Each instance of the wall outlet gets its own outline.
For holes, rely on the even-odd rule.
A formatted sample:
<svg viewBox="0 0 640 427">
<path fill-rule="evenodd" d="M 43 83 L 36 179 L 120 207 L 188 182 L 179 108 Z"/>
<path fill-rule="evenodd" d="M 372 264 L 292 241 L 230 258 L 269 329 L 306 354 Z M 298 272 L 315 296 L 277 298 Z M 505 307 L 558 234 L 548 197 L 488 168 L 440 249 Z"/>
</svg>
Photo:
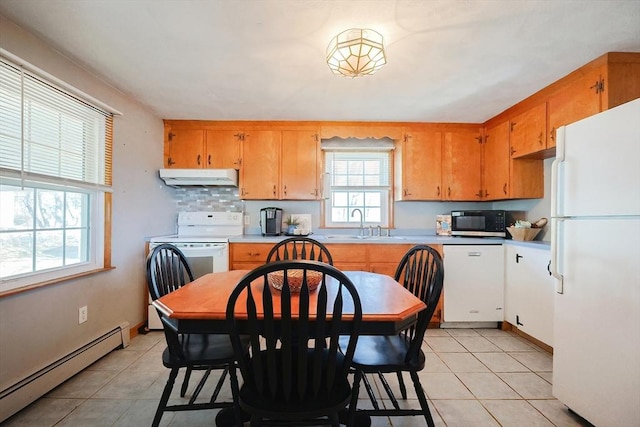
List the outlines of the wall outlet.
<svg viewBox="0 0 640 427">
<path fill-rule="evenodd" d="M 249 214 L 245 214 L 244 217 L 244 225 L 246 226 L 250 225 L 251 219 L 250 221 L 250 216 Z"/>
<path fill-rule="evenodd" d="M 88 320 L 88 307 L 86 306 L 84 306 L 79 308 L 79 314 L 78 321 L 80 325 Z"/>
</svg>

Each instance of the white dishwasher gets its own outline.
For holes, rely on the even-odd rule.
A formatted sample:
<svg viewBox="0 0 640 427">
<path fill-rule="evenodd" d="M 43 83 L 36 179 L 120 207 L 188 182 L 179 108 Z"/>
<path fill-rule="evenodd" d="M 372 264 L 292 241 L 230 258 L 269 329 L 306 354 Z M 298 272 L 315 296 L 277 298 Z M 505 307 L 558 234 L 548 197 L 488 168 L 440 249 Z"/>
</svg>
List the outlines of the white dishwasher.
<svg viewBox="0 0 640 427">
<path fill-rule="evenodd" d="M 504 320 L 504 254 L 502 244 L 495 245 L 445 245 L 443 249 L 444 255 L 444 323 L 441 327 L 447 327 L 449 322 L 500 322 Z"/>
</svg>

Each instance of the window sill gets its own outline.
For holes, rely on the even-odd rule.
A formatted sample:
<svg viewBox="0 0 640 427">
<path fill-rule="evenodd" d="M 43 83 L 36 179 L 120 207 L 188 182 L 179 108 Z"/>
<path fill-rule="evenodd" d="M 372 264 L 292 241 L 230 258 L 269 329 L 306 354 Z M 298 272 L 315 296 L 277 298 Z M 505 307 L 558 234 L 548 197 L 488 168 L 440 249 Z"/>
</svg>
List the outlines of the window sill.
<svg viewBox="0 0 640 427">
<path fill-rule="evenodd" d="M 59 284 L 67 281 L 72 280 L 79 278 L 97 274 L 115 269 L 115 267 L 105 267 L 107 268 L 102 268 L 88 271 L 55 279 L 47 281 L 40 282 L 1 292 L 0 293 L 0 298 L 6 297 L 48 286 L 53 285 Z"/>
</svg>

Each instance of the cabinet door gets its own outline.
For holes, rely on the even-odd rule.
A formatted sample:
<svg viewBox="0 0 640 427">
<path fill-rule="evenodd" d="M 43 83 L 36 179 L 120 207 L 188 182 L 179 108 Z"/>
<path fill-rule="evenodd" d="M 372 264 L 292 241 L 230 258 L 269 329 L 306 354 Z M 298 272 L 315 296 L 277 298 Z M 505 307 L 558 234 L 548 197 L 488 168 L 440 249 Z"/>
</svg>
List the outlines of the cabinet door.
<svg viewBox="0 0 640 427">
<path fill-rule="evenodd" d="M 367 245 L 363 244 L 325 244 L 332 256 L 334 266 L 340 270 L 363 271 L 368 271 Z"/>
<path fill-rule="evenodd" d="M 204 130 L 178 129 L 171 129 L 167 135 L 167 147 L 165 164 L 167 168 L 203 168 L 205 162 L 204 155 Z"/>
<path fill-rule="evenodd" d="M 510 127 L 510 135 L 511 157 L 517 158 L 539 152 L 547 148 L 546 120 L 547 108 L 546 102 L 544 102 L 516 116 L 511 120 Z"/>
<path fill-rule="evenodd" d="M 481 180 L 481 159 L 482 147 L 480 134 L 477 129 L 463 128 L 459 130 L 447 131 L 444 136 L 443 163 L 443 185 L 444 191 L 443 200 L 454 200 L 464 201 L 481 200 L 482 193 Z"/>
<path fill-rule="evenodd" d="M 509 125 L 508 120 L 486 129 L 486 140 L 483 146 L 484 154 L 483 168 L 484 192 L 483 196 L 485 200 L 499 200 L 509 198 L 509 168 L 510 164 L 509 147 Z"/>
<path fill-rule="evenodd" d="M 474 321 L 479 322 L 497 322 L 503 320 L 504 292 L 504 255 L 502 245 L 444 245 L 444 268 L 445 272 L 444 285 L 444 322 Z"/>
<path fill-rule="evenodd" d="M 413 245 L 409 244 L 369 244 L 369 256 L 370 266 L 369 270 L 374 273 L 385 274 L 389 276 L 394 277 L 397 268 L 403 256 Z"/>
<path fill-rule="evenodd" d="M 440 200 L 442 196 L 442 131 L 412 130 L 405 134 L 402 144 L 402 166 L 401 177 L 402 181 L 401 192 L 401 200 Z"/>
<path fill-rule="evenodd" d="M 318 132 L 314 131 L 300 131 L 286 130 L 282 132 L 282 151 L 281 174 L 282 199 L 291 200 L 314 200 L 319 197 L 318 184 L 318 165 L 319 149 L 318 145 L 319 141 Z"/>
<path fill-rule="evenodd" d="M 547 144 L 549 148 L 555 147 L 556 143 L 555 136 L 555 132 L 558 127 L 569 124 L 592 115 L 599 113 L 601 109 L 600 85 L 601 79 L 601 68 L 596 68 L 588 71 L 579 78 L 563 88 L 548 99 L 548 140 Z"/>
<path fill-rule="evenodd" d="M 243 134 L 239 131 L 217 130 L 206 130 L 205 153 L 206 157 L 205 168 L 212 168 L 235 169 L 240 169 L 240 144 Z"/>
<path fill-rule="evenodd" d="M 247 200 L 273 200 L 279 198 L 279 180 L 281 135 L 281 131 L 254 131 L 246 133 L 242 144 L 241 184 L 240 198 Z"/>
<path fill-rule="evenodd" d="M 505 291 L 505 320 L 517 327 L 521 331 L 546 344 L 552 346 L 553 335 L 554 283 L 553 279 L 549 272 L 550 250 L 546 248 L 535 248 L 507 245 L 505 253 L 505 274 L 506 278 Z"/>
</svg>

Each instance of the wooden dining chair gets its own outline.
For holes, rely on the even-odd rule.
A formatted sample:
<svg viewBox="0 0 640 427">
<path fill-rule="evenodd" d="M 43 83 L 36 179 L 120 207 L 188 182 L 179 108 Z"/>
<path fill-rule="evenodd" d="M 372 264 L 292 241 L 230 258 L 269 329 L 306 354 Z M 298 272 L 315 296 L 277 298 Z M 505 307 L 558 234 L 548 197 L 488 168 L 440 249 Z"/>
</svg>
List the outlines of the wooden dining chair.
<svg viewBox="0 0 640 427">
<path fill-rule="evenodd" d="M 285 239 L 277 243 L 270 251 L 267 256 L 267 262 L 286 260 L 314 260 L 327 263 L 333 265 L 333 261 L 329 250 L 321 243 L 314 239 L 301 236 L 299 237 L 293 237 Z"/>
<path fill-rule="evenodd" d="M 338 412 L 345 409 L 352 399 L 351 386 L 348 377 L 362 316 L 360 299 L 353 283 L 341 272 L 329 264 L 306 260 L 288 260 L 268 263 L 253 270 L 243 277 L 229 298 L 226 317 L 243 382 L 241 387 L 236 377 L 232 377 L 234 392 L 237 396 L 240 408 L 251 416 L 251 426 L 270 425 L 339 425 Z M 248 330 L 251 337 L 250 352 L 243 351 L 240 333 Z M 345 333 L 343 352 L 339 348 L 340 333 Z M 348 316 L 342 312 L 348 306 Z M 290 288 L 299 290 L 293 293 Z"/>
<path fill-rule="evenodd" d="M 356 410 L 357 398 L 350 407 L 349 418 L 352 425 L 357 412 L 371 416 L 390 416 L 423 415 L 429 427 L 433 427 L 434 423 L 418 373 L 425 367 L 425 355 L 421 348 L 426 330 L 436 308 L 442 291 L 444 275 L 442 259 L 437 250 L 425 245 L 417 245 L 410 249 L 402 258 L 395 273 L 395 280 L 427 304 L 427 308 L 418 314 L 417 322 L 396 336 L 360 336 L 352 362 L 352 366 L 355 372 L 353 390 L 354 395 L 358 395 L 360 382 L 363 382 L 373 405 L 373 409 Z M 409 372 L 420 404 L 420 409 L 402 409 L 384 375 L 394 372 L 397 376 L 403 400 L 407 398 L 406 389 L 403 378 L 403 372 Z M 394 408 L 381 408 L 366 376 L 368 374 L 377 374 Z"/>
<path fill-rule="evenodd" d="M 233 401 L 218 402 L 217 399 L 229 370 L 229 366 L 234 363 L 234 351 L 228 335 L 198 334 L 179 334 L 174 323 L 159 311 L 167 344 L 162 356 L 163 365 L 171 370 L 156 411 L 152 426 L 158 426 L 165 411 L 177 411 L 222 408 L 235 406 Z M 161 244 L 151 251 L 146 261 L 148 289 L 154 300 L 174 291 L 193 280 L 193 275 L 184 254 L 172 244 Z M 180 368 L 187 368 L 180 394 L 181 398 L 185 396 L 191 372 L 195 370 L 204 370 L 204 373 L 187 403 L 168 406 L 168 401 Z M 221 370 L 220 377 L 209 402 L 205 403 L 195 403 L 212 370 Z M 246 349 L 249 340 L 245 337 L 241 340 Z"/>
</svg>

